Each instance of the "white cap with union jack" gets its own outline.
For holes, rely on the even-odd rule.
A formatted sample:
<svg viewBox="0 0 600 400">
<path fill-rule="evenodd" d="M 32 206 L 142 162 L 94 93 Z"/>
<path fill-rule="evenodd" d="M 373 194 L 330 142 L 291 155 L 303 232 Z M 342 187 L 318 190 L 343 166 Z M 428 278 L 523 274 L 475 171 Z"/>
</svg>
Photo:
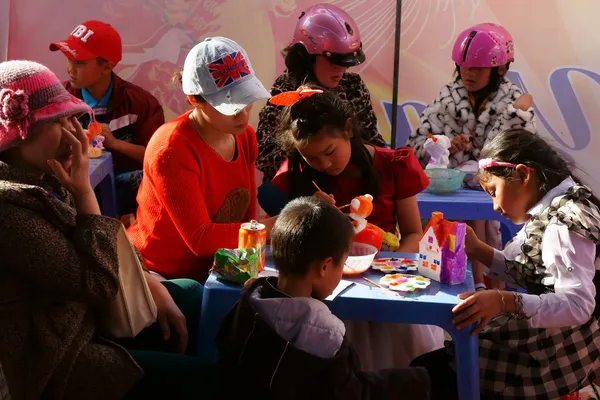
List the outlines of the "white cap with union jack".
<svg viewBox="0 0 600 400">
<path fill-rule="evenodd" d="M 224 115 L 235 115 L 257 100 L 271 98 L 270 94 L 255 75 L 248 56 L 242 47 L 231 39 L 220 37 L 210 37 L 195 46 L 188 54 L 185 61 L 183 71 L 183 92 L 187 95 L 201 95 L 207 102 Z"/>
</svg>

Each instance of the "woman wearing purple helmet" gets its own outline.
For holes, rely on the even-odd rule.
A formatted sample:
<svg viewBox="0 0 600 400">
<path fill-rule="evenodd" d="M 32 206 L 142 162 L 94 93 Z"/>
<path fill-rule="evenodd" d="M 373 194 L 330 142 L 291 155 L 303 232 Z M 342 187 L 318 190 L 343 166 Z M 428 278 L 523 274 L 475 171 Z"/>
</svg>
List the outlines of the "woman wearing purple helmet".
<svg viewBox="0 0 600 400">
<path fill-rule="evenodd" d="M 295 28 L 292 43 L 281 52 L 285 59 L 286 71 L 276 79 L 271 90 L 272 96 L 283 92 L 296 90 L 301 84 L 310 82 L 333 91 L 343 100 L 349 102 L 362 126 L 361 135 L 365 141 L 384 148 L 386 144 L 378 130 L 376 117 L 371 101 L 369 91 L 359 74 L 347 72 L 347 68 L 359 65 L 365 61 L 358 25 L 346 12 L 331 4 L 317 4 L 302 12 Z M 285 197 L 271 186 L 270 182 L 283 162 L 286 156 L 277 144 L 276 136 L 278 120 L 282 107 L 268 103 L 259 114 L 260 118 L 256 134 L 259 144 L 259 154 L 256 167 L 263 172 L 265 184 L 259 188 L 259 203 L 269 215 L 277 215 L 285 204 Z"/>
<path fill-rule="evenodd" d="M 481 148 L 503 130 L 515 127 L 523 128 L 535 133 L 533 100 L 531 94 L 525 94 L 505 76 L 514 58 L 514 43 L 511 35 L 504 27 L 493 23 L 482 23 L 471 27 L 459 34 L 453 48 L 452 58 L 455 63 L 455 80 L 442 88 L 439 96 L 422 112 L 419 128 L 410 135 L 406 145 L 412 148 L 423 166 L 427 164 L 429 157 L 424 145 L 429 135 L 445 135 L 451 140 L 449 168 L 456 168 L 467 162 L 478 160 Z M 469 225 L 473 227 L 480 238 L 496 248 L 501 248 L 500 224 L 496 221 L 469 221 Z M 485 288 L 484 279 L 484 266 L 474 261 L 473 267 L 476 284 L 480 288 Z"/>
</svg>

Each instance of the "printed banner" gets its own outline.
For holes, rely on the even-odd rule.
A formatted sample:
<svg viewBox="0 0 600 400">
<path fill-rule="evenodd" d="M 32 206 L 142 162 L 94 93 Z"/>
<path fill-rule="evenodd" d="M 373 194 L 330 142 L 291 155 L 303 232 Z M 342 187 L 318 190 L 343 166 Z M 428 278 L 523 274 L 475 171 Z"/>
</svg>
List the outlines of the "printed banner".
<svg viewBox="0 0 600 400">
<path fill-rule="evenodd" d="M 600 178 L 592 178 L 600 169 L 600 139 L 592 132 L 600 130 L 600 57 L 597 22 L 600 18 L 600 3 L 592 0 L 565 1 L 561 0 L 403 0 L 402 6 L 401 49 L 397 137 L 397 145 L 403 145 L 410 131 L 416 127 L 418 113 L 437 95 L 440 87 L 451 80 L 454 66 L 451 60 L 452 45 L 458 33 L 469 26 L 484 21 L 501 23 L 513 34 L 517 57 L 508 74 L 511 80 L 533 95 L 540 133 L 578 165 L 577 173 L 596 190 L 600 190 Z M 247 51 L 259 78 L 268 88 L 285 67 L 280 52 L 292 38 L 292 30 L 301 11 L 318 2 L 314 0 L 109 0 L 102 2 L 62 1 L 59 9 L 53 1 L 25 0 L 10 0 L 8 57 L 31 59 L 45 63 L 62 78 L 66 78 L 64 56 L 48 51 L 48 42 L 63 39 L 80 23 L 89 19 L 99 19 L 110 23 L 121 33 L 124 44 L 124 57 L 117 70 L 121 76 L 149 90 L 162 102 L 169 119 L 185 111 L 188 105 L 178 86 L 170 80 L 174 72 L 182 65 L 188 50 L 205 36 L 227 36 L 239 42 Z M 367 61 L 353 70 L 360 73 L 370 89 L 381 132 L 389 140 L 390 136 L 396 0 L 337 0 L 330 2 L 343 8 L 354 17 L 360 29 Z M 260 104 L 254 108 L 252 122 L 256 125 Z"/>
</svg>

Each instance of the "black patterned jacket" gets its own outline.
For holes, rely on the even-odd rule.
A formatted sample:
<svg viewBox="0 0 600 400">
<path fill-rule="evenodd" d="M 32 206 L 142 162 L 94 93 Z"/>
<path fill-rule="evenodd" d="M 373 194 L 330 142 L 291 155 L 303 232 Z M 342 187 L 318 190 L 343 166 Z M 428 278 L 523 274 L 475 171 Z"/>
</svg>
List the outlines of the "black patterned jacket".
<svg viewBox="0 0 600 400">
<path fill-rule="evenodd" d="M 353 107 L 355 116 L 361 124 L 361 136 L 367 142 L 376 146 L 385 147 L 386 143 L 379 131 L 377 125 L 377 119 L 372 105 L 369 91 L 359 74 L 346 72 L 336 88 L 332 90 L 343 100 L 350 102 Z M 272 179 L 283 162 L 286 156 L 279 146 L 276 135 L 279 117 L 283 107 L 267 103 L 259 115 L 259 122 L 256 133 L 259 146 L 259 153 L 257 161 L 257 168 L 264 173 L 265 179 Z M 302 84 L 286 72 L 277 78 L 271 90 L 273 96 L 286 91 L 294 91 Z"/>
</svg>

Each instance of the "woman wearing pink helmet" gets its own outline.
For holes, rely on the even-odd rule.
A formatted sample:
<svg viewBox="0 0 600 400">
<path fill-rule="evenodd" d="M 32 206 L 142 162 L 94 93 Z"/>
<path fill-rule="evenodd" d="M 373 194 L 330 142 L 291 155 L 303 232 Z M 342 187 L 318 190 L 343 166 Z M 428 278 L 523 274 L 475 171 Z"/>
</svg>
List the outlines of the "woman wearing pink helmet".
<svg viewBox="0 0 600 400">
<path fill-rule="evenodd" d="M 455 168 L 469 161 L 478 160 L 481 149 L 500 132 L 513 127 L 524 128 L 535 133 L 533 100 L 531 94 L 525 94 L 505 76 L 514 57 L 514 43 L 511 35 L 504 27 L 493 23 L 482 23 L 471 27 L 459 34 L 453 48 L 452 59 L 455 63 L 455 80 L 441 88 L 440 95 L 422 112 L 419 128 L 408 137 L 407 146 L 412 148 L 424 167 L 430 159 L 423 146 L 429 134 L 444 135 L 451 139 L 449 168 Z M 478 237 L 497 248 L 501 247 L 500 224 L 496 221 L 470 221 L 469 223 L 477 233 Z M 484 288 L 484 266 L 474 261 L 473 267 L 476 284 L 480 288 Z"/>
<path fill-rule="evenodd" d="M 333 91 L 343 100 L 350 103 L 357 118 L 362 123 L 361 136 L 365 141 L 384 148 L 386 144 L 378 130 L 376 117 L 371 101 L 369 91 L 359 74 L 347 72 L 347 68 L 359 65 L 365 61 L 358 25 L 346 12 L 331 4 L 317 4 L 302 12 L 295 28 L 292 43 L 281 52 L 285 59 L 286 71 L 277 78 L 271 90 L 272 95 L 295 90 L 302 84 L 309 82 Z M 257 161 L 257 168 L 264 173 L 264 184 L 259 189 L 258 199 L 261 206 L 270 215 L 277 215 L 285 204 L 285 197 L 269 184 L 286 157 L 277 143 L 276 136 L 278 119 L 283 107 L 267 103 L 261 112 L 256 134 L 259 144 L 259 155 Z"/>
</svg>

